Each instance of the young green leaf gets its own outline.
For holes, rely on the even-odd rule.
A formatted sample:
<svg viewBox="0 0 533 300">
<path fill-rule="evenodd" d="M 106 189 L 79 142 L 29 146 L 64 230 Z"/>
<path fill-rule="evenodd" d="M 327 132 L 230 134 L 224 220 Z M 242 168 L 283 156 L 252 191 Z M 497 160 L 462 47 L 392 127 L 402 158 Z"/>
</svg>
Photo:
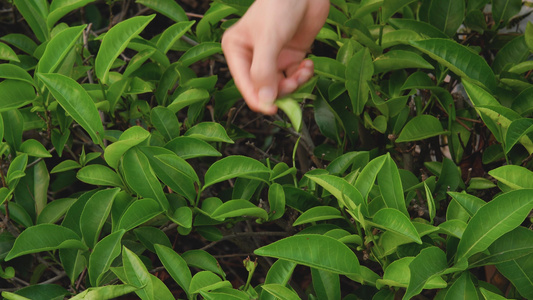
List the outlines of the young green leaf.
<svg viewBox="0 0 533 300">
<path fill-rule="evenodd" d="M 124 171 L 124 178 L 130 188 L 144 198 L 149 198 L 157 200 L 161 208 L 165 210 L 169 207 L 169 205 L 160 183 L 153 171 L 146 156 L 138 148 L 132 148 L 125 153 L 123 159 L 122 164 Z"/>
<path fill-rule="evenodd" d="M 175 22 L 179 22 L 188 21 L 188 17 L 183 9 L 179 4 L 172 0 L 136 0 L 136 2 L 148 7 L 166 16 Z"/>
<path fill-rule="evenodd" d="M 486 249 L 497 239 L 521 224 L 533 208 L 533 191 L 530 189 L 522 189 L 513 191 L 500 195 L 479 209 L 470 221 L 457 248 L 456 260 L 458 264 L 467 259 L 473 255 Z"/>
<path fill-rule="evenodd" d="M 256 217 L 260 219 L 267 220 L 268 216 L 267 212 L 263 209 L 258 207 L 252 203 L 246 200 L 229 200 L 216 209 L 211 215 L 211 218 L 218 220 L 223 220 L 227 218 L 238 217 Z"/>
<path fill-rule="evenodd" d="M 117 170 L 120 159 L 126 151 L 135 146 L 141 143 L 147 139 L 151 135 L 148 131 L 143 128 L 139 126 L 132 126 L 122 133 L 118 141 L 105 148 L 104 157 L 109 166 Z"/>
<path fill-rule="evenodd" d="M 155 200 L 149 198 L 145 198 L 134 201 L 125 211 L 120 218 L 118 226 L 117 225 L 116 230 L 124 229 L 124 230 L 128 231 L 148 221 L 158 215 L 162 213 L 160 206 Z"/>
<path fill-rule="evenodd" d="M 451 37 L 455 35 L 458 29 L 463 22 L 464 17 L 465 13 L 465 0 L 442 0 L 440 1 L 432 2 L 429 11 L 429 23 L 433 25 L 446 34 Z"/>
<path fill-rule="evenodd" d="M 41 0 L 37 1 L 23 0 L 14 0 L 13 2 L 30 27 L 37 38 L 40 42 L 44 42 L 48 39 L 50 35 L 49 30 L 50 29 L 47 25 L 46 20 L 48 13 L 48 5 L 47 1 Z"/>
<path fill-rule="evenodd" d="M 0 112 L 10 111 L 21 107 L 26 105 L 33 101 L 36 97 L 35 90 L 32 85 L 24 81 L 16 80 L 12 79 L 8 79 L 0 82 L 0 93 L 2 96 L 0 99 Z"/>
<path fill-rule="evenodd" d="M 301 299 L 296 293 L 285 286 L 279 284 L 274 283 L 270 284 L 265 284 L 261 286 L 262 289 L 272 295 L 277 299 L 294 300 L 299 300 Z"/>
<path fill-rule="evenodd" d="M 193 25 L 194 25 L 195 21 L 182 21 L 184 22 L 179 22 L 167 28 L 162 34 L 157 43 L 157 47 L 162 53 L 166 54 L 170 49 L 186 32 L 190 30 Z"/>
<path fill-rule="evenodd" d="M 390 71 L 411 68 L 434 69 L 434 67 L 419 55 L 415 53 L 410 51 L 400 50 L 392 50 L 376 58 L 373 62 L 374 70 L 374 74 L 386 73 Z"/>
<path fill-rule="evenodd" d="M 120 189 L 118 187 L 113 189 L 109 189 L 96 192 L 86 203 L 80 218 L 80 227 L 83 239 L 89 248 L 94 248 L 94 246 L 98 240 L 102 228 L 109 215 L 113 201 Z"/>
<path fill-rule="evenodd" d="M 180 255 L 170 248 L 160 245 L 154 245 L 157 254 L 163 265 L 172 277 L 185 292 L 190 297 L 189 288 L 192 277 L 191 272 L 186 262 Z"/>
<path fill-rule="evenodd" d="M 292 276 L 294 270 L 296 266 L 296 263 L 287 260 L 279 259 L 272 265 L 267 274 L 265 280 L 264 284 L 270 284 L 274 283 L 282 285 L 286 285 L 289 281 Z M 261 292 L 259 300 L 275 300 L 275 297 L 269 293 Z"/>
<path fill-rule="evenodd" d="M 155 16 L 154 14 L 150 16 L 136 16 L 119 23 L 110 29 L 104 37 L 95 61 L 95 74 L 104 84 L 108 83 L 109 70 L 111 69 L 113 63 L 120 53 L 122 53 L 130 41 L 142 31 Z"/>
<path fill-rule="evenodd" d="M 223 142 L 233 144 L 234 142 L 227 134 L 227 133 L 223 126 L 218 123 L 212 122 L 203 122 L 194 126 L 187 131 L 184 135 L 185 136 L 196 138 L 202 140 L 209 142 Z"/>
<path fill-rule="evenodd" d="M 88 165 L 84 167 L 77 172 L 76 177 L 81 181 L 89 184 L 98 185 L 118 187 L 123 187 L 122 181 L 116 172 L 105 166 L 101 165 L 94 164 L 92 165 Z"/>
<path fill-rule="evenodd" d="M 325 236 L 310 234 L 302 234 L 289 237 L 260 248 L 254 251 L 255 255 L 268 256 L 287 260 L 311 267 L 332 272 L 338 274 L 359 274 L 359 262 L 354 252 L 341 242 L 333 238 Z"/>
<path fill-rule="evenodd" d="M 407 216 L 409 215 L 406 208 L 405 201 L 401 179 L 398 169 L 395 162 L 392 159 L 390 155 L 387 155 L 387 158 L 381 169 L 378 173 L 377 178 L 380 189 L 381 194 L 386 205 L 390 208 L 394 208 L 405 214 Z"/>
<path fill-rule="evenodd" d="M 499 272 L 512 282 L 522 297 L 529 298 L 533 298 L 533 255 L 529 253 L 529 255 L 516 259 L 496 265 Z"/>
<path fill-rule="evenodd" d="M 216 42 L 205 42 L 197 45 L 191 48 L 184 53 L 178 60 L 181 65 L 185 67 L 189 66 L 192 64 L 210 56 L 214 54 L 221 53 L 222 51 L 220 43 Z"/>
<path fill-rule="evenodd" d="M 293 226 L 319 221 L 335 219 L 339 219 L 343 218 L 340 211 L 334 207 L 328 206 L 318 206 L 310 209 L 305 212 L 301 215 L 294 221 Z"/>
<path fill-rule="evenodd" d="M 202 271 L 197 273 L 192 277 L 189 289 L 190 294 L 195 294 L 199 293 L 203 291 L 207 291 L 214 290 L 226 287 L 232 288 L 232 284 L 228 281 L 222 281 L 220 277 L 209 271 Z"/>
<path fill-rule="evenodd" d="M 91 137 L 94 143 L 103 146 L 103 141 L 104 129 L 97 109 L 93 100 L 92 99 L 82 86 L 72 79 L 63 75 L 57 74 L 44 74 L 38 73 L 37 76 L 46 86 L 62 107 L 71 115 L 73 119 L 87 131 Z"/>
<path fill-rule="evenodd" d="M 508 186 L 512 189 L 533 189 L 533 172 L 524 167 L 513 165 L 505 165 L 489 171 L 489 175 L 493 176 L 496 179 L 500 182 Z"/>
<path fill-rule="evenodd" d="M 533 119 L 529 119 L 523 118 L 525 119 L 519 119 L 512 121 L 507 130 L 505 136 L 505 153 L 509 153 L 513 146 L 520 141 L 528 142 L 529 141 L 522 138 L 532 133 L 533 131 Z"/>
<path fill-rule="evenodd" d="M 138 239 L 149 251 L 156 252 L 154 246 L 157 245 L 161 245 L 169 247 L 173 247 L 167 235 L 163 231 L 156 227 L 148 226 L 143 226 L 138 228 L 134 229 L 134 234 Z"/>
<path fill-rule="evenodd" d="M 63 61 L 72 48 L 78 43 L 81 36 L 87 25 L 81 25 L 74 27 L 65 29 L 56 35 L 49 41 L 43 54 L 38 64 L 37 69 L 39 73 L 54 73 L 58 67 Z"/>
<path fill-rule="evenodd" d="M 7 261 L 26 254 L 35 253 L 50 250 L 54 250 L 64 248 L 69 248 L 86 249 L 86 246 L 80 241 L 80 237 L 73 231 L 65 227 L 53 224 L 42 224 L 30 227 L 23 231 L 17 238 L 12 248 L 5 259 Z"/>
<path fill-rule="evenodd" d="M 423 244 L 416 229 L 408 217 L 397 210 L 392 208 L 383 208 L 376 213 L 369 224 L 379 228 L 393 232 L 404 236 L 419 244 Z"/>
<path fill-rule="evenodd" d="M 275 220 L 280 218 L 284 215 L 285 209 L 285 194 L 282 186 L 278 183 L 274 183 L 269 187 L 268 194 L 268 198 L 270 210 L 270 214 L 269 221 Z"/>
<path fill-rule="evenodd" d="M 105 300 L 112 299 L 116 299 L 124 295 L 137 291 L 139 288 L 129 285 L 106 285 L 108 286 L 97 287 L 93 287 L 89 288 L 73 297 L 69 300 L 77 300 L 94 299 Z"/>
<path fill-rule="evenodd" d="M 442 250 L 437 247 L 430 247 L 422 250 L 409 265 L 411 276 L 406 292 L 402 299 L 408 299 L 420 293 L 429 280 L 437 276 L 447 269 L 447 264 L 446 255 Z"/>
<path fill-rule="evenodd" d="M 410 44 L 421 51 L 427 54 L 432 58 L 436 60 L 443 65 L 459 76 L 467 78 L 490 89 L 496 87 L 496 80 L 492 70 L 484 59 L 480 56 L 471 51 L 466 47 L 451 40 L 445 39 L 425 39 L 427 40 L 413 41 Z"/>
<path fill-rule="evenodd" d="M 319 299 L 341 299 L 341 288 L 339 275 L 326 271 L 318 269 L 311 268 L 311 273 L 312 277 L 313 287 Z"/>
<path fill-rule="evenodd" d="M 157 130 L 162 134 L 166 141 L 169 141 L 179 136 L 180 134 L 180 124 L 175 114 L 170 109 L 163 107 L 158 106 L 151 110 L 150 118 L 152 123 Z"/>
<path fill-rule="evenodd" d="M 122 258 L 127 284 L 137 287 L 141 289 L 135 292 L 143 299 L 149 299 L 154 300 L 154 291 L 152 281 L 149 273 L 146 267 L 138 256 L 133 252 L 124 246 L 123 245 L 122 252 Z"/>
<path fill-rule="evenodd" d="M 36 224 L 53 223 L 57 222 L 67 212 L 70 207 L 76 200 L 75 198 L 63 198 L 61 199 L 56 199 L 53 201 L 48 203 L 41 212 L 38 216 Z"/>
<path fill-rule="evenodd" d="M 96 287 L 100 285 L 101 281 L 105 274 L 109 269 L 114 259 L 120 255 L 121 247 L 121 242 L 122 238 L 126 231 L 124 230 L 119 230 L 105 237 L 96 244 L 89 258 L 88 272 L 91 285 Z"/>
<path fill-rule="evenodd" d="M 198 268 L 215 273 L 221 276 L 221 277 L 225 277 L 225 274 L 220 267 L 220 266 L 215 258 L 207 252 L 203 250 L 190 250 L 182 254 L 182 258 L 186 261 L 188 265 L 194 267 Z"/>
<path fill-rule="evenodd" d="M 216 150 L 213 146 L 202 140 L 195 138 L 182 136 L 174 139 L 165 145 L 165 148 L 170 150 L 175 153 L 179 156 L 184 159 L 189 159 L 198 157 L 211 156 L 222 156 L 222 154 Z"/>
<path fill-rule="evenodd" d="M 302 122 L 302 112 L 299 103 L 294 100 L 294 99 L 287 97 L 280 99 L 276 100 L 275 103 L 289 118 L 291 122 L 294 129 L 298 132 L 301 130 Z"/>
<path fill-rule="evenodd" d="M 271 171 L 267 167 L 257 160 L 243 156 L 229 156 L 218 161 L 211 165 L 211 166 L 207 171 L 204 178 L 204 185 L 203 189 L 213 184 L 237 177 L 243 177 L 265 181 Z"/>
<path fill-rule="evenodd" d="M 369 96 L 369 92 L 368 81 L 371 80 L 374 73 L 374 67 L 370 53 L 367 47 L 354 54 L 354 55 L 350 60 L 346 68 L 346 88 L 350 97 L 354 114 L 359 115 L 362 113 Z"/>
<path fill-rule="evenodd" d="M 439 120 L 435 117 L 431 115 L 419 115 L 410 120 L 405 126 L 396 140 L 397 143 L 405 142 L 422 140 L 431 137 L 446 134 Z"/>
</svg>

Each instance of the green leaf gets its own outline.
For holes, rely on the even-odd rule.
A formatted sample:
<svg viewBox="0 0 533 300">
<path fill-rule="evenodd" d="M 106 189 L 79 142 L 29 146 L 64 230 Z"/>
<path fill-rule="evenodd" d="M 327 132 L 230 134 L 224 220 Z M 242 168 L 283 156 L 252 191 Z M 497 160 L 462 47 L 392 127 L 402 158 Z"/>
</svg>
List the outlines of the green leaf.
<svg viewBox="0 0 533 300">
<path fill-rule="evenodd" d="M 459 76 L 464 78 L 465 77 L 473 81 L 490 89 L 496 86 L 496 80 L 493 72 L 484 59 L 480 56 L 471 51 L 466 47 L 454 41 L 446 39 L 432 39 L 423 40 L 410 42 L 411 45 L 433 58 Z"/>
<path fill-rule="evenodd" d="M 486 204 L 486 202 L 472 195 L 464 193 L 450 192 L 448 192 L 449 195 L 467 211 L 470 216 L 472 216 L 482 207 Z"/>
<path fill-rule="evenodd" d="M 220 277 L 209 271 L 202 271 L 195 274 L 191 280 L 189 288 L 190 294 L 196 294 L 202 291 L 207 291 L 214 290 L 226 287 L 231 288 L 232 286 L 230 282 L 221 280 Z"/>
<path fill-rule="evenodd" d="M 397 143 L 403 142 L 416 141 L 426 139 L 430 137 L 446 134 L 439 120 L 435 117 L 431 115 L 419 115 L 410 120 L 405 126 L 396 140 Z"/>
<path fill-rule="evenodd" d="M 172 247 L 172 246 L 168 237 L 162 230 L 156 227 L 148 226 L 142 226 L 134 230 L 134 234 L 143 245 L 150 251 L 154 253 L 156 252 L 154 247 L 156 244 L 163 245 L 168 247 Z M 187 208 L 189 207 L 184 207 Z"/>
<path fill-rule="evenodd" d="M 519 13 L 522 7 L 522 0 L 492 0 L 492 12 L 495 24 L 495 27 L 500 27 L 500 23 L 502 22 L 506 24 L 508 20 L 514 16 Z"/>
<path fill-rule="evenodd" d="M 214 156 L 222 156 L 222 154 L 215 149 L 215 148 L 204 141 L 196 138 L 182 136 L 174 139 L 165 145 L 165 149 L 166 148 L 172 151 L 182 158 L 187 159 L 199 157 Z"/>
<path fill-rule="evenodd" d="M 380 188 L 380 192 L 387 207 L 396 209 L 403 213 L 407 216 L 409 216 L 405 203 L 405 199 L 403 193 L 403 189 L 401 180 L 399 172 L 395 162 L 392 159 L 390 155 L 387 155 L 387 158 L 377 176 L 378 184 Z"/>
<path fill-rule="evenodd" d="M 374 67 L 370 53 L 367 47 L 355 53 L 354 55 L 349 61 L 346 68 L 346 88 L 351 99 L 353 112 L 357 115 L 361 114 L 369 97 L 369 92 L 368 81 L 371 80 L 374 72 Z"/>
<path fill-rule="evenodd" d="M 491 291 L 485 289 L 481 287 L 479 289 L 485 300 L 505 300 L 508 299 L 504 297 Z"/>
<path fill-rule="evenodd" d="M 502 236 L 489 246 L 487 255 L 473 256 L 469 262 L 470 267 L 476 267 L 486 265 L 492 265 L 511 261 L 520 258 L 524 256 L 533 254 L 533 231 L 523 227 L 520 226 Z"/>
<path fill-rule="evenodd" d="M 298 132 L 301 130 L 302 122 L 302 111 L 299 103 L 294 99 L 289 97 L 285 97 L 275 101 L 275 105 L 276 105 L 288 116 L 293 128 Z"/>
<path fill-rule="evenodd" d="M 125 153 L 123 159 L 122 164 L 124 171 L 124 178 L 130 188 L 144 198 L 149 198 L 157 200 L 161 208 L 165 210 L 167 209 L 169 205 L 160 183 L 153 171 L 146 156 L 137 148 L 132 148 Z"/>
<path fill-rule="evenodd" d="M 53 0 L 50 6 L 50 10 L 49 14 L 47 18 L 47 24 L 49 28 L 52 28 L 56 22 L 60 20 L 64 16 L 70 12 L 82 7 L 94 1 L 95 0 Z"/>
<path fill-rule="evenodd" d="M 334 207 L 326 206 L 317 206 L 308 210 L 301 215 L 294 221 L 293 226 L 301 225 L 302 224 L 320 221 L 334 219 L 338 219 L 343 218 L 340 211 Z"/>
<path fill-rule="evenodd" d="M 269 269 L 265 279 L 264 285 L 270 284 L 274 283 L 283 285 L 283 286 L 287 284 L 291 278 L 294 270 L 296 266 L 296 263 L 287 260 L 279 259 Z M 272 294 L 261 292 L 259 300 L 275 300 L 275 298 Z"/>
<path fill-rule="evenodd" d="M 166 141 L 169 141 L 179 136 L 180 134 L 180 124 L 176 116 L 172 111 L 167 108 L 158 106 L 151 110 L 150 118 L 152 123 L 157 130 L 162 134 Z"/>
<path fill-rule="evenodd" d="M 533 190 L 529 189 L 522 189 L 503 194 L 497 197 L 479 209 L 470 221 L 458 245 L 456 257 L 457 264 L 459 264 L 473 255 L 486 249 L 498 238 L 520 225 L 527 216 L 533 207 Z"/>
<path fill-rule="evenodd" d="M 154 200 L 149 198 L 135 200 L 127 209 L 120 218 L 119 223 L 116 230 L 124 229 L 124 230 L 128 231 L 148 221 L 156 216 L 161 214 L 162 211 L 158 203 Z"/>
<path fill-rule="evenodd" d="M 386 154 L 376 158 L 371 161 L 366 165 L 358 176 L 355 182 L 355 187 L 362 195 L 365 202 L 371 190 L 374 185 L 374 183 L 379 172 L 382 168 L 387 158 Z"/>
<path fill-rule="evenodd" d="M 282 186 L 278 183 L 274 183 L 269 187 L 268 194 L 268 200 L 270 209 L 270 213 L 269 222 L 280 218 L 284 215 L 285 209 L 285 193 Z"/>
<path fill-rule="evenodd" d="M 195 21 L 182 21 L 184 22 L 179 22 L 167 28 L 162 34 L 159 39 L 157 43 L 157 47 L 162 53 L 166 54 L 170 49 L 186 32 L 190 30 L 193 25 L 194 25 Z"/>
<path fill-rule="evenodd" d="M 373 62 L 374 70 L 374 74 L 386 73 L 390 71 L 411 68 L 434 69 L 434 67 L 419 55 L 411 51 L 399 50 L 392 50 L 376 58 Z"/>
<path fill-rule="evenodd" d="M 462 273 L 460 277 L 455 280 L 455 282 L 451 285 L 446 293 L 445 300 L 460 299 L 478 299 L 478 293 L 475 287 L 470 274 L 468 271 Z"/>
<path fill-rule="evenodd" d="M 411 276 L 406 292 L 402 299 L 408 299 L 420 293 L 427 282 L 447 269 L 447 265 L 446 254 L 440 249 L 436 247 L 430 247 L 422 250 L 409 265 Z"/>
<path fill-rule="evenodd" d="M 149 161 L 151 166 L 158 177 L 173 190 L 184 196 L 192 202 L 194 202 L 197 194 L 195 184 L 200 184 L 199 178 L 193 168 L 184 160 L 169 150 L 158 147 L 141 147 L 141 151 L 145 154 Z"/>
<path fill-rule="evenodd" d="M 19 108 L 28 104 L 33 101 L 36 97 L 35 91 L 32 85 L 25 82 L 18 80 L 8 79 L 0 82 L 0 93 L 2 96 L 0 99 L 0 112 L 3 112 Z"/>
<path fill-rule="evenodd" d="M 81 25 L 63 30 L 52 38 L 47 44 L 43 54 L 39 61 L 37 68 L 39 73 L 54 73 L 74 46 L 78 43 L 81 36 L 87 25 Z"/>
<path fill-rule="evenodd" d="M 16 65 L 12 64 L 0 64 L 0 78 L 19 80 L 33 85 L 33 79 L 29 74 L 29 73 L 22 68 Z"/>
<path fill-rule="evenodd" d="M 432 38 L 448 38 L 448 36 L 440 30 L 428 23 L 411 19 L 403 18 L 389 18 L 389 23 L 395 28 L 406 30 L 411 30 L 416 32 L 422 36 L 426 36 Z"/>
<path fill-rule="evenodd" d="M 186 107 L 197 103 L 201 103 L 209 99 L 210 95 L 208 91 L 204 89 L 191 88 L 179 94 L 172 102 L 167 108 L 174 113 L 176 113 L 182 109 Z"/>
<path fill-rule="evenodd" d="M 86 203 L 80 218 L 80 227 L 83 239 L 89 248 L 94 248 L 94 246 L 98 240 L 102 228 L 108 217 L 111 210 L 111 207 L 116 196 L 120 190 L 118 187 L 113 189 L 109 189 L 96 192 Z"/>
<path fill-rule="evenodd" d="M 265 181 L 271 171 L 264 165 L 260 162 L 254 159 L 248 157 L 235 155 L 224 158 L 211 165 L 207 171 L 204 178 L 204 185 L 203 190 L 207 187 L 219 182 L 220 182 L 237 177 L 241 177 Z"/>
<path fill-rule="evenodd" d="M 139 69 L 148 59 L 150 59 L 157 49 L 153 48 L 147 48 L 138 52 L 129 62 L 126 68 L 123 73 L 123 77 L 131 77 L 132 73 L 133 73 Z M 135 82 L 136 84 L 138 78 L 133 78 L 130 82 L 130 88 L 128 92 L 129 93 L 135 93 L 132 91 L 136 88 L 135 86 Z"/>
<path fill-rule="evenodd" d="M 139 3 L 154 10 L 155 11 L 160 13 L 166 16 L 172 20 L 176 22 L 188 21 L 187 15 L 183 9 L 179 4 L 172 0 L 136 0 L 136 3 Z"/>
<path fill-rule="evenodd" d="M 26 254 L 42 252 L 42 251 L 55 250 L 63 248 L 67 248 L 86 249 L 86 246 L 80 241 L 80 237 L 73 231 L 65 227 L 53 224 L 40 224 L 28 228 L 21 233 L 17 238 L 12 248 L 5 259 L 7 261 Z"/>
<path fill-rule="evenodd" d="M 81 168 L 81 165 L 75 161 L 71 160 L 65 160 L 56 165 L 50 172 L 51 174 L 63 172 L 76 169 Z"/>
<path fill-rule="evenodd" d="M 506 165 L 489 171 L 489 175 L 493 176 L 496 179 L 500 182 L 508 186 L 512 189 L 529 189 L 533 188 L 533 172 L 524 167 L 513 165 Z"/>
<path fill-rule="evenodd" d="M 313 61 L 315 73 L 321 76 L 333 79 L 333 80 L 340 81 L 344 82 L 346 77 L 346 66 L 340 62 L 334 59 L 327 57 L 317 56 L 309 58 Z"/>
<path fill-rule="evenodd" d="M 216 42 L 203 42 L 191 48 L 184 53 L 178 60 L 181 65 L 185 67 L 189 66 L 192 64 L 210 56 L 214 54 L 221 53 L 222 51 L 220 43 Z"/>
<path fill-rule="evenodd" d="M 76 176 L 80 181 L 90 184 L 97 185 L 109 186 L 118 187 L 123 187 L 122 181 L 116 172 L 105 166 L 101 165 L 94 164 L 92 165 L 88 165 L 79 170 Z"/>
<path fill-rule="evenodd" d="M 267 220 L 268 216 L 267 212 L 263 209 L 258 207 L 252 203 L 247 200 L 230 200 L 226 202 L 220 206 L 211 214 L 211 218 L 218 220 L 223 220 L 227 218 L 238 217 L 256 217 L 260 219 Z"/>
<path fill-rule="evenodd" d="M 494 72 L 498 74 L 505 70 L 508 70 L 510 66 L 515 66 L 525 60 L 526 60 L 530 53 L 525 40 L 524 36 L 520 36 L 515 38 L 509 42 L 503 47 L 499 50 L 496 56 L 492 65 Z"/>
<path fill-rule="evenodd" d="M 101 300 L 116 299 L 121 296 L 134 292 L 138 290 L 138 288 L 130 285 L 107 285 L 109 286 L 95 287 L 91 287 L 69 299 L 72 300 L 98 299 Z"/>
<path fill-rule="evenodd" d="M 117 170 L 120 159 L 126 151 L 135 146 L 141 143 L 147 139 L 151 134 L 143 128 L 139 126 L 132 126 L 125 131 L 120 137 L 118 141 L 105 148 L 104 157 L 109 166 Z"/>
<path fill-rule="evenodd" d="M 108 235 L 98 242 L 95 246 L 89 258 L 89 262 L 88 271 L 90 281 L 92 286 L 100 286 L 101 280 L 109 269 L 114 259 L 120 255 L 121 249 L 121 242 L 122 238 L 126 231 L 124 230 L 120 230 Z"/>
<path fill-rule="evenodd" d="M 41 212 L 38 216 L 36 224 L 53 223 L 57 222 L 67 211 L 70 207 L 76 200 L 75 198 L 63 198 L 61 199 L 56 199 L 53 201 L 48 203 Z"/>
<path fill-rule="evenodd" d="M 399 211 L 395 209 L 391 208 L 383 208 L 376 213 L 369 224 L 379 228 L 399 234 L 406 237 L 419 244 L 423 244 L 416 229 L 408 217 Z"/>
<path fill-rule="evenodd" d="M 407 5 L 411 3 L 417 1 L 415 0 L 385 0 L 383 1 L 382 12 L 382 18 L 385 22 L 387 20 L 391 17 L 398 11 Z"/>
<path fill-rule="evenodd" d="M 312 268 L 311 271 L 313 287 L 319 299 L 341 299 L 341 288 L 339 275 L 326 271 Z"/>
<path fill-rule="evenodd" d="M 45 42 L 50 37 L 49 28 L 46 23 L 46 18 L 48 14 L 48 5 L 47 1 L 39 0 L 40 1 L 22 0 L 14 0 L 13 2 L 28 24 L 37 38 L 41 42 Z"/>
<path fill-rule="evenodd" d="M 6 60 L 11 61 L 20 62 L 20 61 L 16 54 L 9 46 L 5 44 L 0 42 L 0 60 Z"/>
<path fill-rule="evenodd" d="M 55 284 L 37 284 L 29 286 L 17 290 L 16 293 L 19 296 L 26 297 L 33 300 L 63 299 L 66 297 L 70 296 L 70 292 L 63 287 L 59 285 Z"/>
<path fill-rule="evenodd" d="M 30 156 L 44 158 L 52 157 L 52 156 L 41 143 L 36 140 L 32 139 L 28 139 L 22 143 L 20 147 L 20 151 L 25 153 L 29 155 Z"/>
<path fill-rule="evenodd" d="M 68 77 L 58 74 L 42 74 L 38 73 L 37 75 L 43 82 L 50 91 L 54 97 L 65 110 L 80 125 L 88 132 L 94 143 L 104 146 L 102 140 L 104 133 L 104 129 L 97 109 L 92 99 L 82 86 L 72 79 Z"/>
<path fill-rule="evenodd" d="M 14 190 L 20 178 L 24 176 L 24 172 L 27 166 L 28 160 L 28 155 L 26 154 L 21 154 L 19 155 L 18 155 L 14 158 L 9 166 L 6 176 L 8 187 L 12 190 Z"/>
<path fill-rule="evenodd" d="M 153 294 L 154 293 L 152 281 L 149 273 L 146 267 L 137 255 L 133 252 L 124 246 L 123 245 L 122 252 L 122 261 L 123 261 L 125 276 L 126 274 L 127 284 L 137 287 L 142 289 L 135 292 L 139 295 L 141 299 L 154 299 Z"/>
<path fill-rule="evenodd" d="M 265 284 L 261 286 L 262 289 L 272 295 L 277 299 L 292 300 L 300 300 L 301 298 L 293 291 L 283 285 L 273 283 L 271 284 Z"/>
<path fill-rule="evenodd" d="M 207 252 L 203 250 L 190 250 L 182 254 L 182 258 L 186 261 L 188 265 L 194 267 L 198 268 L 218 274 L 224 278 L 225 275 L 217 261 L 214 257 Z"/>
<path fill-rule="evenodd" d="M 190 228 L 192 227 L 193 215 L 192 209 L 189 207 L 184 206 L 175 210 L 173 215 L 168 217 L 177 224 L 185 228 Z"/>
<path fill-rule="evenodd" d="M 124 50 L 130 41 L 142 31 L 155 16 L 154 14 L 150 16 L 138 16 L 127 19 L 119 23 L 110 29 L 106 34 L 103 39 L 95 61 L 95 74 L 104 84 L 108 84 L 108 78 L 109 72 L 115 60 Z"/>
<path fill-rule="evenodd" d="M 376 287 L 380 288 L 385 285 L 393 287 L 400 287 L 407 288 L 411 278 L 411 274 L 409 266 L 411 264 L 415 257 L 404 257 L 394 261 L 386 267 L 385 272 L 383 275 L 383 279 L 376 279 Z M 439 276 L 435 276 L 427 281 L 423 287 L 427 289 L 442 288 L 446 287 L 447 283 Z"/>
<path fill-rule="evenodd" d="M 453 37 L 457 31 L 460 26 L 463 22 L 465 14 L 465 0 L 441 0 L 439 1 L 432 1 L 429 11 L 429 22 L 440 30 L 447 34 L 448 36 Z"/>
<path fill-rule="evenodd" d="M 187 131 L 184 135 L 186 136 L 195 138 L 209 142 L 223 142 L 233 144 L 233 140 L 227 135 L 226 131 L 223 126 L 218 123 L 212 122 L 203 122 L 194 126 Z"/>
<path fill-rule="evenodd" d="M 0 40 L 4 41 L 16 47 L 26 53 L 30 55 L 33 55 L 37 47 L 37 45 L 30 37 L 23 34 L 11 33 L 0 37 Z"/>
<path fill-rule="evenodd" d="M 359 266 L 359 262 L 354 252 L 344 244 L 333 238 L 321 235 L 307 234 L 302 234 L 289 237 L 260 248 L 253 252 L 257 255 L 273 257 L 291 261 L 303 265 L 332 272 L 338 274 L 359 274 L 360 270 Z"/>
<path fill-rule="evenodd" d="M 529 253 L 529 255 L 513 260 L 496 265 L 498 271 L 511 281 L 511 282 L 516 288 L 522 297 L 529 298 L 533 298 L 533 255 Z"/>
<path fill-rule="evenodd" d="M 184 259 L 180 255 L 170 248 L 165 246 L 159 245 L 155 245 L 155 249 L 157 254 L 163 265 L 172 277 L 185 292 L 190 297 L 189 288 L 192 278 L 191 272 Z"/>
<path fill-rule="evenodd" d="M 533 119 L 527 119 L 519 119 L 512 121 L 507 130 L 505 136 L 505 153 L 509 153 L 514 145 L 520 141 L 523 141 L 523 137 L 525 137 L 533 131 Z M 527 139 L 525 142 L 528 143 Z"/>
</svg>

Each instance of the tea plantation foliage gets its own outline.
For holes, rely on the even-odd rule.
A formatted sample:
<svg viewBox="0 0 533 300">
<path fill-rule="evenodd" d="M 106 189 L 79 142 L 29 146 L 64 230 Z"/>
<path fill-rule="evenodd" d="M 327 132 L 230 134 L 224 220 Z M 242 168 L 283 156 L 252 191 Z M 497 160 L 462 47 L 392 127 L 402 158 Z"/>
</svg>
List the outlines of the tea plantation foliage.
<svg viewBox="0 0 533 300">
<path fill-rule="evenodd" d="M 190 5 L 175 0 L 11 0 L 3 3 L 0 19 L 6 30 L 17 29 L 0 36 L 0 93 L 1 219 L 0 248 L 2 296 L 7 299 L 112 299 L 125 295 L 147 299 L 411 299 L 533 299 L 533 234 L 529 217 L 533 204 L 533 94 L 532 75 L 533 24 L 522 29 L 517 26 L 527 14 L 529 3 L 513 0 L 332 0 L 330 13 L 313 49 L 316 76 L 296 93 L 277 102 L 283 111 L 275 117 L 264 117 L 248 111 L 229 76 L 220 45 L 221 34 L 241 17 L 253 0 L 215 0 L 203 15 L 189 14 Z"/>
</svg>

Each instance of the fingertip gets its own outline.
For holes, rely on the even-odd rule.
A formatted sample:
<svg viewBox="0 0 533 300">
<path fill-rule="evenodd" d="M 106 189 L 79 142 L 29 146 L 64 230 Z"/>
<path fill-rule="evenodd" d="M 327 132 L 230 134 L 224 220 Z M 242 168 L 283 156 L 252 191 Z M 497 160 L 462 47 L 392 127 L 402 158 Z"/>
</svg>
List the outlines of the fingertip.
<svg viewBox="0 0 533 300">
<path fill-rule="evenodd" d="M 289 94 L 293 92 L 297 89 L 299 84 L 298 83 L 294 78 L 286 78 L 288 79 L 283 79 L 280 83 L 279 94 L 280 96 L 284 96 Z"/>
</svg>

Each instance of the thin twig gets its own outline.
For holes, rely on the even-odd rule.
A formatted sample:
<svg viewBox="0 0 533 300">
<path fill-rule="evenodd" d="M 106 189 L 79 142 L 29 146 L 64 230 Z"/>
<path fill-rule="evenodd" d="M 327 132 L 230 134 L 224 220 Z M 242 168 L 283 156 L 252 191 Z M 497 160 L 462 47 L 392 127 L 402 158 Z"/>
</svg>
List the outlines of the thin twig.
<svg viewBox="0 0 533 300">
<path fill-rule="evenodd" d="M 289 236 L 289 234 L 285 232 L 243 232 L 241 233 L 237 233 L 230 235 L 225 236 L 220 239 L 220 240 L 212 242 L 204 247 L 200 248 L 200 250 L 205 250 L 210 248 L 222 241 L 238 238 L 246 237 L 261 236 L 278 236 L 285 237 Z"/>
</svg>

